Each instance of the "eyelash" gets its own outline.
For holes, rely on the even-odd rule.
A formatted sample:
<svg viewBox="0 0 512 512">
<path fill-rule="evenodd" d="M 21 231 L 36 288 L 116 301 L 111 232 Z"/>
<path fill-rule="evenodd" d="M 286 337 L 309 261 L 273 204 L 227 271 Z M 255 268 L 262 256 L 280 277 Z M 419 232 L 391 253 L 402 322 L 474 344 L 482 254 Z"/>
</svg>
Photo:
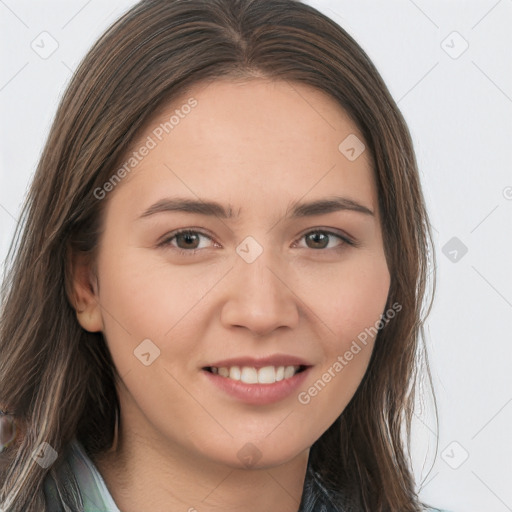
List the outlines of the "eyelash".
<svg viewBox="0 0 512 512">
<path fill-rule="evenodd" d="M 181 255 L 192 256 L 203 249 L 193 249 L 187 250 L 172 246 L 171 241 L 181 234 L 198 234 L 211 240 L 210 236 L 200 231 L 189 229 L 183 229 L 173 232 L 161 242 L 157 246 L 163 248 L 170 247 Z M 335 237 L 339 239 L 343 242 L 340 247 L 328 249 L 311 249 L 311 250 L 320 252 L 333 251 L 340 251 L 344 249 L 346 245 L 358 247 L 359 243 L 346 237 L 331 231 L 318 229 L 314 229 L 303 234 L 299 239 L 299 240 L 313 233 L 317 234 L 319 233 Z"/>
</svg>

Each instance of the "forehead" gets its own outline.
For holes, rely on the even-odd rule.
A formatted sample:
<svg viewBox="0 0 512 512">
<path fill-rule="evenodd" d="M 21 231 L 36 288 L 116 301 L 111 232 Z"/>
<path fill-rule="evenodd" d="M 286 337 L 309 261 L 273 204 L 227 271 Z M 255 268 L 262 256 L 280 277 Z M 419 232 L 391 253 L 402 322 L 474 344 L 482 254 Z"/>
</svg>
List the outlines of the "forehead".
<svg viewBox="0 0 512 512">
<path fill-rule="evenodd" d="M 146 146 L 150 148 L 116 188 L 115 195 L 121 195 L 133 205 L 157 200 L 165 195 L 177 195 L 218 200 L 231 205 L 241 217 L 251 206 L 259 205 L 260 212 L 294 201 L 335 193 L 365 202 L 374 211 L 377 203 L 370 152 L 365 150 L 355 159 L 347 157 L 346 146 L 354 146 L 358 153 L 364 146 L 364 140 L 357 126 L 333 98 L 318 89 L 294 82 L 252 79 L 244 81 L 222 80 L 198 84 L 159 109 L 134 143 L 126 158 Z"/>
</svg>

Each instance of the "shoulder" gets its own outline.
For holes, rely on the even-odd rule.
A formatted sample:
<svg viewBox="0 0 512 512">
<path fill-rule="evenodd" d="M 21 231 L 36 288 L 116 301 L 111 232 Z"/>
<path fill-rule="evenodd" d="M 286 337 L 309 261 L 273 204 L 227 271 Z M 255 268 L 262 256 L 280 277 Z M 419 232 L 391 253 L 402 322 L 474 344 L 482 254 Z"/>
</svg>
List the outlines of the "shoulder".
<svg viewBox="0 0 512 512">
<path fill-rule="evenodd" d="M 83 505 L 79 487 L 73 469 L 69 463 L 68 455 L 58 466 L 51 469 L 44 479 L 43 488 L 47 510 L 53 512 L 69 510 L 70 505 L 72 510 L 81 510 Z"/>
<path fill-rule="evenodd" d="M 99 472 L 81 444 L 76 438 L 67 446 L 66 455 L 61 463 L 46 476 L 44 487 L 47 510 L 52 512 L 71 511 L 91 512 L 101 510 L 105 512 L 120 512 L 112 498 Z"/>
</svg>

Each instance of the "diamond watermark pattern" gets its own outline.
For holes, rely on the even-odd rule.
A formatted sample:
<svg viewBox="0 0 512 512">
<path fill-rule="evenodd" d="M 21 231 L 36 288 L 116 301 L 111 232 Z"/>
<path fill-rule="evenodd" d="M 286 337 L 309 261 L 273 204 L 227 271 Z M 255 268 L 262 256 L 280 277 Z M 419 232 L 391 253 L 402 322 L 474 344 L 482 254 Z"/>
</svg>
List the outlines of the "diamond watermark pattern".
<svg viewBox="0 0 512 512">
<path fill-rule="evenodd" d="M 47 59 L 58 49 L 59 45 L 56 39 L 50 34 L 46 31 L 42 31 L 31 43 L 31 47 L 39 56 L 41 58 L 45 60 Z"/>
<path fill-rule="evenodd" d="M 442 252 L 448 259 L 454 263 L 458 263 L 464 256 L 468 251 L 467 247 L 460 239 L 456 237 L 452 237 L 442 248 Z"/>
<path fill-rule="evenodd" d="M 47 468 L 52 465 L 57 458 L 57 453 L 48 443 L 44 442 L 39 445 L 37 449 L 32 452 L 32 458 L 43 468 Z"/>
<path fill-rule="evenodd" d="M 339 151 L 350 161 L 355 161 L 365 150 L 365 146 L 363 142 L 354 134 L 350 134 L 342 141 L 338 147 Z"/>
<path fill-rule="evenodd" d="M 441 43 L 441 48 L 453 59 L 457 59 L 469 48 L 469 44 L 459 32 L 453 30 Z"/>
<path fill-rule="evenodd" d="M 453 441 L 445 448 L 441 454 L 441 457 L 445 462 L 448 465 L 453 469 L 457 469 L 469 458 L 469 454 L 461 444 L 456 441 Z"/>
<path fill-rule="evenodd" d="M 145 339 L 134 349 L 134 355 L 146 366 L 151 365 L 160 355 L 160 349 L 149 339 Z"/>
<path fill-rule="evenodd" d="M 237 246 L 236 251 L 242 259 L 248 263 L 254 262 L 263 252 L 263 248 L 252 236 L 248 236 Z"/>
<path fill-rule="evenodd" d="M 243 462 L 246 467 L 251 467 L 255 464 L 261 459 L 262 455 L 261 451 L 252 443 L 247 443 L 238 451 L 237 455 L 240 461 Z"/>
</svg>

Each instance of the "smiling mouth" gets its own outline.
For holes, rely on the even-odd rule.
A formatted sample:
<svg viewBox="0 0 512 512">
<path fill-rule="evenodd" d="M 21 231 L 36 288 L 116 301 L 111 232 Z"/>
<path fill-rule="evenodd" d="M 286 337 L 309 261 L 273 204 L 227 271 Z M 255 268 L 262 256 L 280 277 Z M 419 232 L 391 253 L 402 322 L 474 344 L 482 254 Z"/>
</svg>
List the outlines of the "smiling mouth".
<svg viewBox="0 0 512 512">
<path fill-rule="evenodd" d="M 297 374 L 306 370 L 310 366 L 302 365 L 288 366 L 267 366 L 259 368 L 248 366 L 244 366 L 220 367 L 220 368 L 211 366 L 202 368 L 206 371 L 235 381 L 239 381 L 248 384 L 273 384 L 280 381 L 289 379 Z"/>
</svg>

